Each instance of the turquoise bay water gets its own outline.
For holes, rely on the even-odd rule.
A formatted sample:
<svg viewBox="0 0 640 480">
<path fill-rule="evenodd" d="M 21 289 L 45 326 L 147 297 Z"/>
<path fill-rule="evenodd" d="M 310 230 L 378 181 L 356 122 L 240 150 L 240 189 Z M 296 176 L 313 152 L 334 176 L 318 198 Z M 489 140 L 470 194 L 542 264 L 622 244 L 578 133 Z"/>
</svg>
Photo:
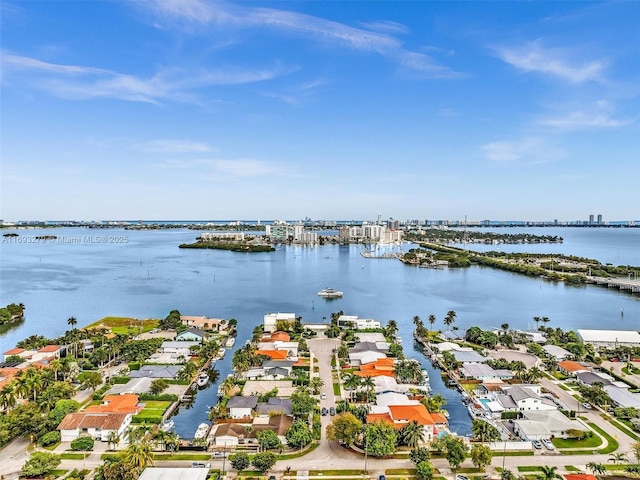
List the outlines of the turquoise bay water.
<svg viewBox="0 0 640 480">
<path fill-rule="evenodd" d="M 508 322 L 512 329 L 534 327 L 533 316 L 548 316 L 552 321 L 548 324 L 566 329 L 589 328 L 636 329 L 640 326 L 640 297 L 592 286 L 572 287 L 481 267 L 458 270 L 432 270 L 404 266 L 397 260 L 363 259 L 360 246 L 284 247 L 272 253 L 244 254 L 211 250 L 180 250 L 178 244 L 192 241 L 198 233 L 188 230 L 145 231 L 65 229 L 17 231 L 22 237 L 48 235 L 83 240 L 84 236 L 97 236 L 99 241 L 72 243 L 27 243 L 5 242 L 0 245 L 0 304 L 23 302 L 26 306 L 26 319 L 20 326 L 0 332 L 0 352 L 8 350 L 18 341 L 35 333 L 55 338 L 68 329 L 67 319 L 74 315 L 82 326 L 105 316 L 163 317 L 175 307 L 185 314 L 238 319 L 240 327 L 235 349 L 249 338 L 252 330 L 268 312 L 294 312 L 306 322 L 321 322 L 337 311 L 385 322 L 392 318 L 398 322 L 406 351 L 411 354 L 412 317 L 418 315 L 425 320 L 432 312 L 438 318 L 435 328 L 443 328 L 441 321 L 448 310 L 457 311 L 456 325 L 461 329 L 471 326 L 496 327 Z M 588 256 L 616 264 L 640 265 L 640 229 L 525 229 L 530 233 L 551 233 L 566 238 L 563 245 L 497 246 L 514 251 L 548 251 Z M 207 407 L 215 403 L 215 385 L 199 394 L 191 409 L 183 408 L 176 421 L 179 435 L 185 437 L 192 435 L 198 423 L 205 420 Z M 452 429 L 468 434 L 469 420 L 456 392 L 446 389 L 437 372 L 425 361 L 434 390 L 448 397 Z M 344 298 L 329 301 L 316 296 L 317 291 L 329 286 L 344 292 Z M 231 351 L 217 366 L 223 379 L 230 370 Z M 109 237 L 115 237 L 115 241 L 127 239 L 126 243 L 108 243 Z M 501 229 L 507 234 L 516 229 Z"/>
</svg>

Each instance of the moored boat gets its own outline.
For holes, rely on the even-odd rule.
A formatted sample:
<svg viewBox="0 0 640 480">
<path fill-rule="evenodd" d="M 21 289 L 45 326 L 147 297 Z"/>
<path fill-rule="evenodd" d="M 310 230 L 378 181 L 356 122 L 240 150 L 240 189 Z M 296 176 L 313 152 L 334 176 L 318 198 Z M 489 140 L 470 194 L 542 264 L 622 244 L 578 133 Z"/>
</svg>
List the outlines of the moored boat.
<svg viewBox="0 0 640 480">
<path fill-rule="evenodd" d="M 174 426 L 174 421 L 171 419 L 164 421 L 161 426 L 160 429 L 164 431 L 170 431 Z"/>
<path fill-rule="evenodd" d="M 343 292 L 335 290 L 332 288 L 328 287 L 318 292 L 317 295 L 322 297 L 325 298 L 340 298 L 343 296 Z"/>
<path fill-rule="evenodd" d="M 196 382 L 198 386 L 202 387 L 206 386 L 209 380 L 209 376 L 206 372 L 202 372 L 198 377 L 196 381 Z"/>
<path fill-rule="evenodd" d="M 217 353 L 217 357 L 219 358 L 223 358 L 226 352 L 225 348 L 220 348 Z"/>
<path fill-rule="evenodd" d="M 235 343 L 235 337 L 230 337 L 226 340 L 225 345 L 228 348 L 234 347 L 233 346 Z"/>
<path fill-rule="evenodd" d="M 203 438 L 207 436 L 210 426 L 209 424 L 205 423 L 201 423 L 198 427 L 194 435 L 194 439 Z"/>
</svg>

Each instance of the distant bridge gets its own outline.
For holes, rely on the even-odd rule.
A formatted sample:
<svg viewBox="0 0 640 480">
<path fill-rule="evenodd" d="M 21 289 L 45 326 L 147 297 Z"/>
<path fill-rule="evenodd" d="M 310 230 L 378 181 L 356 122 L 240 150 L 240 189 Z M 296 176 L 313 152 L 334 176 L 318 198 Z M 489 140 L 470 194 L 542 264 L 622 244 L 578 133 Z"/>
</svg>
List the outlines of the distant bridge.
<svg viewBox="0 0 640 480">
<path fill-rule="evenodd" d="M 640 279 L 630 279 L 612 278 L 591 276 L 587 276 L 587 283 L 595 284 L 609 288 L 617 288 L 622 291 L 626 290 L 632 293 L 640 293 Z"/>
</svg>

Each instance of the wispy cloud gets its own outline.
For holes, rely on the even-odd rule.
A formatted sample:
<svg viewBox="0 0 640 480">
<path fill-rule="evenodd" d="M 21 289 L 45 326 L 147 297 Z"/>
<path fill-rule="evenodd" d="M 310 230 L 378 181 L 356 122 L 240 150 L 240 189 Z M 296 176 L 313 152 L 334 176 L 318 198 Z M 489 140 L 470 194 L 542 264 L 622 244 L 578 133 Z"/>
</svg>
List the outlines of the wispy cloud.
<svg viewBox="0 0 640 480">
<path fill-rule="evenodd" d="M 171 160 L 163 162 L 158 166 L 162 168 L 186 170 L 198 170 L 204 173 L 214 173 L 225 174 L 237 177 L 256 177 L 260 176 L 281 174 L 282 170 L 278 165 L 257 159 L 238 158 L 236 159 L 211 158 L 198 158 L 200 159 L 180 160 Z"/>
<path fill-rule="evenodd" d="M 180 153 L 203 153 L 212 151 L 214 149 L 206 143 L 187 140 L 161 139 L 146 142 L 136 145 L 136 149 L 144 151 L 158 153 L 167 153 L 171 154 Z"/>
<path fill-rule="evenodd" d="M 545 48 L 539 40 L 519 47 L 505 47 L 496 49 L 497 57 L 520 70 L 527 72 L 534 72 L 549 75 L 573 83 L 583 83 L 591 81 L 601 81 L 608 62 L 604 60 L 572 60 L 570 52 L 564 49 L 556 48 Z"/>
<path fill-rule="evenodd" d="M 544 139 L 537 137 L 531 137 L 518 140 L 490 142 L 482 146 L 481 149 L 486 159 L 498 163 L 541 163 L 557 159 L 562 155 L 562 152 L 550 145 Z"/>
<path fill-rule="evenodd" d="M 400 40 L 391 34 L 404 32 L 402 25 L 391 22 L 378 21 L 373 24 L 367 24 L 369 28 L 358 28 L 337 22 L 301 13 L 262 7 L 242 7 L 222 1 L 207 3 L 200 0 L 151 0 L 142 4 L 146 6 L 160 18 L 197 24 L 213 24 L 238 28 L 265 28 L 299 34 L 330 45 L 362 52 L 375 53 L 397 61 L 402 67 L 415 70 L 424 77 L 433 78 L 453 78 L 461 75 L 445 66 L 439 65 L 428 55 L 406 49 Z"/>
<path fill-rule="evenodd" d="M 540 118 L 537 123 L 543 126 L 551 127 L 567 131 L 600 128 L 617 128 L 626 126 L 635 122 L 638 118 L 628 119 L 623 119 L 615 118 L 613 108 L 609 102 L 603 101 L 598 101 L 587 109 L 581 110 L 573 110 L 560 115 Z"/>
<path fill-rule="evenodd" d="M 10 75 L 28 74 L 22 78 L 33 85 L 60 97 L 72 99 L 111 98 L 138 102 L 159 103 L 165 100 L 188 102 L 196 102 L 194 90 L 208 86 L 245 84 L 266 81 L 292 72 L 279 64 L 268 68 L 248 70 L 236 68 L 213 70 L 202 69 L 195 71 L 180 69 L 163 69 L 146 78 L 121 73 L 110 70 L 84 66 L 49 63 L 40 60 L 3 51 L 0 58 L 3 67 L 3 81 Z"/>
<path fill-rule="evenodd" d="M 404 34 L 410 32 L 407 26 L 403 24 L 397 22 L 382 20 L 378 21 L 370 22 L 360 24 L 368 30 L 379 32 L 390 33 Z"/>
</svg>

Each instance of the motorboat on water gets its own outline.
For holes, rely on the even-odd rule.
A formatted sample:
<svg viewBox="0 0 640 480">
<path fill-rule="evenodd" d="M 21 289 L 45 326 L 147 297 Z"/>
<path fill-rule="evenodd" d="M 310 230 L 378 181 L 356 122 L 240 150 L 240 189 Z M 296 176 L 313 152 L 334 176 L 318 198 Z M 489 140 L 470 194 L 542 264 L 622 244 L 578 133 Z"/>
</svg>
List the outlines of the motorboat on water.
<svg viewBox="0 0 640 480">
<path fill-rule="evenodd" d="M 318 292 L 317 295 L 320 296 L 324 298 L 340 298 L 344 295 L 342 291 L 338 291 L 328 287 Z"/>
<path fill-rule="evenodd" d="M 220 359 L 223 358 L 226 352 L 226 349 L 224 348 L 220 348 L 217 353 L 217 357 Z"/>
<path fill-rule="evenodd" d="M 198 427 L 194 435 L 194 439 L 204 438 L 207 436 L 210 426 L 209 424 L 205 423 L 201 423 Z"/>
<path fill-rule="evenodd" d="M 202 387 L 206 386 L 209 380 L 209 376 L 206 372 L 202 372 L 198 377 L 196 381 L 196 382 L 198 386 Z"/>
<path fill-rule="evenodd" d="M 174 421 L 171 419 L 164 421 L 161 426 L 160 429 L 164 431 L 169 431 L 173 429 L 175 424 L 174 425 Z"/>
<path fill-rule="evenodd" d="M 225 344 L 226 347 L 229 348 L 233 347 L 233 346 L 235 343 L 235 337 L 230 336 L 226 341 Z"/>
</svg>

